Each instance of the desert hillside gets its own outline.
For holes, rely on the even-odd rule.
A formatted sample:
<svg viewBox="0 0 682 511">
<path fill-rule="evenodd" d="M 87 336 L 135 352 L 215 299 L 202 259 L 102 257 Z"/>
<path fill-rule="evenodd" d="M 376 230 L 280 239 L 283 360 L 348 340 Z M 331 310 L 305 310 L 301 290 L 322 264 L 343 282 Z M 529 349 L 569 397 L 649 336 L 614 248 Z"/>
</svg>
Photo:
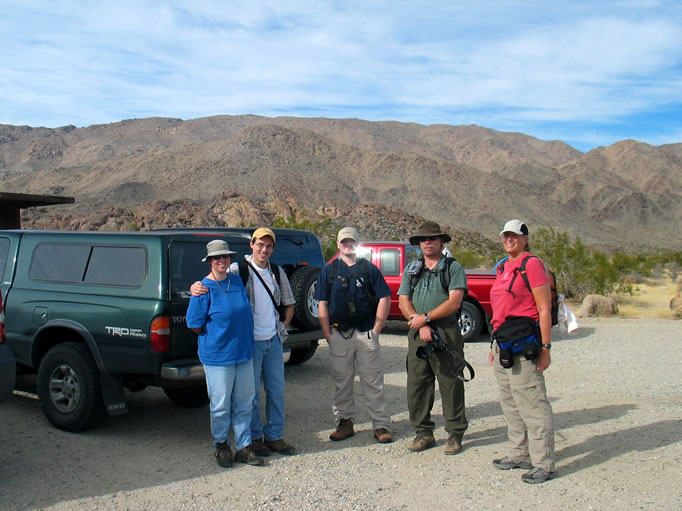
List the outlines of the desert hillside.
<svg viewBox="0 0 682 511">
<path fill-rule="evenodd" d="M 9 192 L 74 196 L 77 204 L 24 212 L 29 225 L 79 228 L 106 225 L 120 227 L 158 225 L 163 211 L 165 225 L 248 224 L 266 222 L 277 216 L 299 216 L 315 220 L 328 216 L 341 222 L 352 221 L 368 231 L 366 237 L 404 237 L 412 222 L 425 218 L 433 219 L 472 238 L 494 239 L 506 218 L 521 217 L 533 227 L 543 225 L 577 234 L 590 243 L 623 248 L 682 248 L 682 143 L 656 147 L 628 140 L 584 154 L 559 141 L 546 142 L 520 133 L 503 133 L 477 126 L 422 125 L 396 122 L 372 122 L 350 119 L 237 116 L 219 116 L 185 121 L 162 118 L 139 119 L 82 128 L 70 126 L 55 129 L 0 125 L 0 189 Z"/>
</svg>

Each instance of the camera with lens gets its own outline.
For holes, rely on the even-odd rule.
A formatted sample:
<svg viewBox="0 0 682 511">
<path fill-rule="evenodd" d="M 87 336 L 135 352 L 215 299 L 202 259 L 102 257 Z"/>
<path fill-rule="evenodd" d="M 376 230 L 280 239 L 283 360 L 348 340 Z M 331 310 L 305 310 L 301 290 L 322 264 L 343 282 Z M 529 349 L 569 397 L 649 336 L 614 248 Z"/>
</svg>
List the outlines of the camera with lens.
<svg viewBox="0 0 682 511">
<path fill-rule="evenodd" d="M 444 342 L 434 329 L 432 332 L 432 341 L 421 346 L 417 348 L 416 355 L 419 358 L 423 360 L 429 360 L 432 353 L 437 352 L 444 351 L 446 347 Z"/>
</svg>

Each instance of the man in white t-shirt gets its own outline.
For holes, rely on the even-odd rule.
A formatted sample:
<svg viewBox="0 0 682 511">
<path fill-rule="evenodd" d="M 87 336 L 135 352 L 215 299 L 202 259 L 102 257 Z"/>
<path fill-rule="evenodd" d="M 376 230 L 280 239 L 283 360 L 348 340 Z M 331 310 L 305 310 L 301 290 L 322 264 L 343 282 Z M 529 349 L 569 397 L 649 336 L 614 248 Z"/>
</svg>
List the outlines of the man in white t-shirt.
<svg viewBox="0 0 682 511">
<path fill-rule="evenodd" d="M 287 336 L 287 327 L 293 318 L 295 299 L 285 272 L 282 268 L 269 262 L 275 246 L 276 238 L 274 232 L 268 228 L 258 228 L 252 234 L 250 243 L 251 255 L 246 255 L 243 261 L 233 263 L 230 268 L 231 272 L 236 273 L 240 271 L 240 265 L 246 265 L 248 276 L 245 287 L 253 310 L 255 347 L 253 360 L 256 389 L 251 422 L 252 450 L 257 456 L 268 456 L 272 451 L 286 455 L 295 454 L 295 448 L 283 440 L 285 383 L 284 378 L 283 343 Z M 262 379 L 265 391 L 266 424 L 261 424 L 260 389 Z M 191 294 L 196 295 L 203 294 L 205 289 L 200 282 L 195 282 L 191 287 Z M 283 310 L 283 317 L 278 313 L 275 303 Z"/>
</svg>

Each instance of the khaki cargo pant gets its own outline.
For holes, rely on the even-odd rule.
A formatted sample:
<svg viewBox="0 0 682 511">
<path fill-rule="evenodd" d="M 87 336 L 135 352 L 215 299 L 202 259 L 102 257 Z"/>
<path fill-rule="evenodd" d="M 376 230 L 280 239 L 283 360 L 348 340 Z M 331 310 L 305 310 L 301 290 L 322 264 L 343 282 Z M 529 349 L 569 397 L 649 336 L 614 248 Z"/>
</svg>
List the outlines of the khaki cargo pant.
<svg viewBox="0 0 682 511">
<path fill-rule="evenodd" d="M 335 393 L 332 406 L 337 422 L 341 419 L 351 419 L 355 417 L 356 411 L 354 388 L 354 378 L 357 370 L 368 411 L 372 419 L 372 429 L 385 428 L 390 431 L 391 427 L 391 419 L 386 410 L 386 396 L 384 388 L 384 370 L 379 341 L 379 337 L 371 331 L 362 332 L 355 329 L 350 331 L 342 333 L 332 327 L 332 337 L 329 343 L 329 350 L 331 370 L 335 385 Z"/>
<path fill-rule="evenodd" d="M 536 369 L 536 361 L 528 361 L 521 355 L 514 355 L 514 365 L 509 369 L 502 368 L 499 361 L 499 346 L 495 342 L 494 347 L 495 359 L 493 363 L 494 373 L 498 383 L 501 405 L 508 427 L 508 437 L 512 447 L 508 456 L 518 461 L 530 459 L 532 465 L 548 472 L 555 471 L 554 446 L 554 436 L 552 408 L 547 397 L 544 374 Z"/>
</svg>

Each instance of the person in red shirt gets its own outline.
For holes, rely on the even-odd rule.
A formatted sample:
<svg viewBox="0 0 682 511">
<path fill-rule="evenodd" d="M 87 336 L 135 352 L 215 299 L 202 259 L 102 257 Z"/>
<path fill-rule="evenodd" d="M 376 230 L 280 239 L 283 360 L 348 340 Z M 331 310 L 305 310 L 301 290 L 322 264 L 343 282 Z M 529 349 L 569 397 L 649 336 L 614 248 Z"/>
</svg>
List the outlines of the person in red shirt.
<svg viewBox="0 0 682 511">
<path fill-rule="evenodd" d="M 533 484 L 541 483 L 553 477 L 555 468 L 554 453 L 554 435 L 552 409 L 547 397 L 544 374 L 551 362 L 551 294 L 548 275 L 541 260 L 529 253 L 528 228 L 522 220 L 514 219 L 507 222 L 500 233 L 508 259 L 498 267 L 496 280 L 491 290 L 491 304 L 493 311 L 492 326 L 494 335 L 510 316 L 532 319 L 539 327 L 539 340 L 537 334 L 529 337 L 526 342 L 537 342 L 537 358 L 529 360 L 521 353 L 511 355 L 512 365 L 506 368 L 501 365 L 499 341 L 492 347 L 489 358 L 499 387 L 501 405 L 508 427 L 508 438 L 512 445 L 508 456 L 493 460 L 493 466 L 502 470 L 521 468 L 530 470 L 522 476 L 522 481 Z M 519 273 L 523 260 L 530 257 L 526 263 L 526 269 L 530 290 Z"/>
</svg>

